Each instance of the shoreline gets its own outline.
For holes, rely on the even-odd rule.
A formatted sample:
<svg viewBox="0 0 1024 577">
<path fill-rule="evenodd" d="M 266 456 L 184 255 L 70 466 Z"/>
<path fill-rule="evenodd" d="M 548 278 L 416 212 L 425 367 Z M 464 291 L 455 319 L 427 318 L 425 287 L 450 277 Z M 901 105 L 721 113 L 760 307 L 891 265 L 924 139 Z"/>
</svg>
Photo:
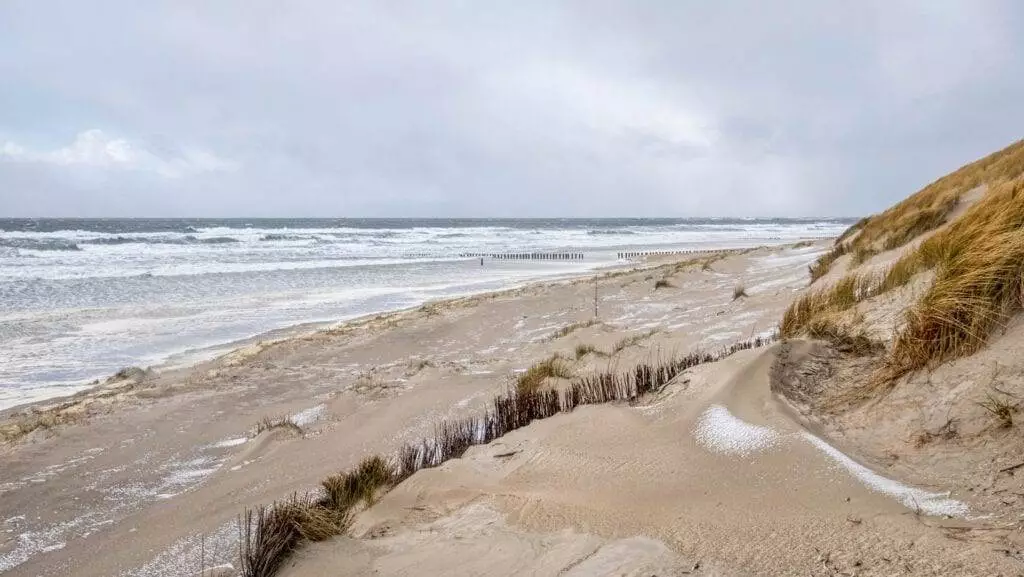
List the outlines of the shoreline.
<svg viewBox="0 0 1024 577">
<path fill-rule="evenodd" d="M 165 355 L 160 362 L 144 366 L 129 365 L 113 373 L 108 373 L 79 385 L 72 386 L 74 392 L 36 398 L 0 409 L 0 420 L 8 418 L 20 412 L 31 411 L 36 408 L 62 404 L 99 388 L 116 377 L 120 372 L 137 370 L 162 374 L 187 372 L 248 347 L 260 344 L 300 338 L 320 331 L 341 328 L 347 325 L 364 323 L 385 316 L 415 311 L 428 304 L 443 304 L 476 297 L 501 294 L 537 285 L 572 281 L 597 277 L 611 271 L 637 267 L 637 263 L 599 266 L 582 273 L 561 273 L 525 280 L 503 288 L 455 294 L 436 299 L 428 299 L 417 304 L 400 308 L 367 312 L 346 319 L 300 322 L 213 345 L 190 348 Z M 745 249 L 724 249 L 725 252 Z M 705 251 L 710 253 L 724 251 Z"/>
</svg>

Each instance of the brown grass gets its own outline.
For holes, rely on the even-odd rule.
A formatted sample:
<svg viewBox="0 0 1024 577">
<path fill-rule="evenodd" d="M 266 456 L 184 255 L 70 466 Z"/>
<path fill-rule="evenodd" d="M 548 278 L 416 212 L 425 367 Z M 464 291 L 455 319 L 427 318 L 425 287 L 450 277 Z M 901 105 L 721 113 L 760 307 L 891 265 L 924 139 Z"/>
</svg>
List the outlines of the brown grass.
<svg viewBox="0 0 1024 577">
<path fill-rule="evenodd" d="M 834 262 L 846 254 L 850 251 L 850 245 L 843 243 L 838 243 L 828 252 L 824 254 L 808 267 L 812 283 L 827 274 Z"/>
<path fill-rule="evenodd" d="M 550 357 L 535 364 L 516 377 L 515 382 L 516 391 L 523 392 L 536 391 L 540 389 L 548 378 L 572 378 L 573 372 L 567 361 L 557 353 Z"/>
<path fill-rule="evenodd" d="M 600 321 L 596 319 L 589 319 L 591 320 L 575 322 L 559 329 L 550 335 L 546 340 L 551 341 L 567 336 L 578 330 L 600 324 Z"/>
<path fill-rule="evenodd" d="M 589 344 L 584 344 L 578 344 L 575 349 L 575 356 L 577 360 L 579 360 L 591 354 L 598 356 L 606 357 L 610 355 L 607 353 L 598 349 L 594 346 Z"/>
<path fill-rule="evenodd" d="M 657 333 L 657 329 L 650 329 L 650 330 L 625 337 L 616 342 L 611 353 L 613 355 L 618 353 L 625 349 L 635 345 L 652 336 Z"/>
<path fill-rule="evenodd" d="M 831 318 L 817 318 L 807 326 L 806 332 L 811 338 L 828 341 L 839 351 L 858 356 L 868 356 L 884 351 L 882 343 L 872 340 L 866 333 L 847 324 L 842 324 Z"/>
<path fill-rule="evenodd" d="M 300 435 L 304 433 L 301 427 L 293 421 L 291 417 L 286 415 L 279 416 L 265 416 L 258 421 L 253 431 L 253 437 L 267 431 L 278 429 L 285 429 Z"/>
<path fill-rule="evenodd" d="M 1013 416 L 1018 410 L 1017 404 L 1013 403 L 1001 396 L 995 395 L 988 393 L 986 399 L 977 404 L 995 417 L 996 417 L 1002 428 L 1012 428 L 1014 423 Z"/>
<path fill-rule="evenodd" d="M 360 502 L 370 505 L 374 502 L 380 492 L 393 484 L 397 475 L 393 467 L 380 456 L 372 456 L 364 459 L 357 468 L 350 472 L 333 475 L 321 482 L 325 492 L 322 504 L 331 509 L 348 511 Z"/>
<path fill-rule="evenodd" d="M 741 284 L 735 287 L 733 291 L 733 297 L 732 297 L 734 301 L 748 296 L 744 286 Z"/>
<path fill-rule="evenodd" d="M 845 311 L 856 305 L 860 297 L 868 290 L 866 278 L 853 275 L 848 275 L 833 285 L 820 289 L 809 291 L 793 302 L 784 314 L 780 327 L 780 334 L 785 338 L 790 338 L 798 336 L 816 319 Z"/>
<path fill-rule="evenodd" d="M 654 289 L 657 290 L 663 288 L 673 288 L 674 286 L 668 279 L 664 278 L 657 280 L 654 285 Z"/>
<path fill-rule="evenodd" d="M 890 383 L 900 376 L 935 363 L 972 354 L 982 347 L 991 333 L 1021 308 L 1024 288 L 1024 178 L 998 185 L 956 222 L 921 245 L 915 267 L 925 267 L 936 260 L 936 277 L 929 290 L 907 314 L 905 327 L 895 340 L 892 353 L 877 382 Z"/>
<path fill-rule="evenodd" d="M 870 217 L 864 217 L 845 230 L 836 240 L 833 244 L 837 245 L 841 244 L 864 227 L 870 219 Z"/>
<path fill-rule="evenodd" d="M 821 257 L 811 268 L 812 282 L 827 273 L 832 263 L 847 251 L 863 257 L 884 250 L 891 250 L 902 246 L 918 236 L 941 226 L 956 207 L 962 194 L 982 185 L 992 186 L 1004 181 L 1016 178 L 1024 172 L 1024 139 L 986 157 L 969 164 L 939 179 L 887 210 L 855 225 L 839 238 L 833 251 Z M 849 239 L 858 231 L 856 237 Z"/>
</svg>

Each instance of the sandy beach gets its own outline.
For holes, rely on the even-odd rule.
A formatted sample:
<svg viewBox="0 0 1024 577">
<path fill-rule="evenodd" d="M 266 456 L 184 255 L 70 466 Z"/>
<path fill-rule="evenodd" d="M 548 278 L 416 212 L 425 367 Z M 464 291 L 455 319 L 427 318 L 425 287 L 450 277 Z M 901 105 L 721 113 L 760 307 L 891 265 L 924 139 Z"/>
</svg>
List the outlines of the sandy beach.
<svg viewBox="0 0 1024 577">
<path fill-rule="evenodd" d="M 41 575 L 178 577 L 236 560 L 237 518 L 244 509 L 316 488 L 321 480 L 371 454 L 391 454 L 404 442 L 427 436 L 441 419 L 476 414 L 521 371 L 558 352 L 576 376 L 606 370 L 773 334 L 783 311 L 807 283 L 807 268 L 828 246 L 821 243 L 688 257 L 666 257 L 596 276 L 441 302 L 274 340 L 259 341 L 192 368 L 155 373 L 128 373 L 69 399 L 8 412 L 2 426 L 7 433 L 0 482 L 0 571 L 13 576 Z M 779 344 L 691 369 L 642 403 L 584 407 L 531 425 L 403 482 L 357 518 L 351 536 L 307 546 L 289 561 L 282 575 L 797 575 L 1012 575 L 1011 560 L 986 545 L 951 540 L 945 527 L 971 524 L 966 497 L 931 487 L 910 487 L 870 470 L 806 430 L 769 389 L 769 375 Z M 299 426 L 253 434 L 260 419 L 285 416 Z M 18 436 L 32 418 L 47 424 Z"/>
</svg>

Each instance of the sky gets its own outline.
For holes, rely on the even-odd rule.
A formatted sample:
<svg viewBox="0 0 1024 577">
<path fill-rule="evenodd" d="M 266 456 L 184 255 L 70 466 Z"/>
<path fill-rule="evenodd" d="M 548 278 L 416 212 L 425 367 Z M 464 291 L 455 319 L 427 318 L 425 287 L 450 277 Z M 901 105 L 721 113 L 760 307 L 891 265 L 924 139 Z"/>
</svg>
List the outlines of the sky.
<svg viewBox="0 0 1024 577">
<path fill-rule="evenodd" d="M 165 0 L 3 0 L 0 4 L 0 216 L 561 217 L 858 216 L 882 210 L 954 168 L 1024 137 L 1024 8 L 1015 0 L 830 1 L 818 0 L 509 1 Z"/>
</svg>

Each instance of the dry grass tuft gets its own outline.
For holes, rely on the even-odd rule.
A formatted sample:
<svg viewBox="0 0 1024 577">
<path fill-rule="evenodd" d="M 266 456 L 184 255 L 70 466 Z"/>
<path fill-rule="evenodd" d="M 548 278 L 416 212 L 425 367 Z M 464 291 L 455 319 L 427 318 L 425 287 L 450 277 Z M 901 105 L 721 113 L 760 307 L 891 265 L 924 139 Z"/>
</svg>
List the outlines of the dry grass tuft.
<svg viewBox="0 0 1024 577">
<path fill-rule="evenodd" d="M 864 217 L 844 231 L 836 240 L 834 244 L 837 245 L 841 244 L 864 227 L 870 219 L 870 217 Z"/>
<path fill-rule="evenodd" d="M 741 284 L 735 287 L 733 291 L 733 299 L 734 301 L 748 296 L 744 286 Z"/>
<path fill-rule="evenodd" d="M 673 288 L 674 286 L 667 278 L 663 278 L 657 280 L 654 285 L 654 289 L 657 290 L 663 288 Z"/>
<path fill-rule="evenodd" d="M 864 332 L 856 330 L 849 325 L 841 324 L 832 318 L 816 318 L 806 327 L 806 332 L 811 338 L 828 341 L 839 351 L 858 356 L 868 356 L 884 351 L 884 344 L 873 340 Z"/>
<path fill-rule="evenodd" d="M 553 341 L 565 337 L 578 330 L 590 327 L 601 323 L 598 319 L 590 319 L 586 321 L 575 322 L 559 329 L 550 335 L 546 340 L 549 341 Z"/>
<path fill-rule="evenodd" d="M 612 355 L 617 354 L 627 348 L 635 345 L 652 336 L 658 332 L 655 328 L 650 330 L 625 337 L 621 339 L 613 346 Z"/>
<path fill-rule="evenodd" d="M 304 434 L 302 429 L 290 416 L 284 415 L 274 417 L 266 416 L 259 420 L 253 430 L 253 436 L 256 436 L 266 431 L 277 429 L 285 429 L 300 435 Z"/>
<path fill-rule="evenodd" d="M 783 337 L 788 338 L 796 337 L 816 319 L 845 311 L 855 306 L 864 293 L 868 292 L 868 279 L 854 275 L 848 275 L 830 287 L 808 292 L 793 302 L 784 314 L 780 327 L 780 332 Z"/>
<path fill-rule="evenodd" d="M 344 533 L 351 524 L 351 517 L 348 512 L 327 508 L 310 496 L 297 494 L 284 501 L 247 510 L 239 520 L 240 544 L 239 552 L 240 570 L 243 577 L 270 577 L 277 573 L 285 560 L 306 541 L 322 541 Z"/>
<path fill-rule="evenodd" d="M 816 281 L 827 274 L 834 262 L 849 252 L 851 247 L 848 244 L 838 243 L 828 252 L 824 254 L 808 267 L 812 283 Z"/>
<path fill-rule="evenodd" d="M 977 404 L 997 418 L 1002 428 L 1013 428 L 1013 415 L 1017 412 L 1018 408 L 1017 403 L 1012 403 L 1001 396 L 993 395 L 992 393 L 988 393 L 985 400 Z"/>
<path fill-rule="evenodd" d="M 572 378 L 574 373 L 566 360 L 557 353 L 550 357 L 533 365 L 515 379 L 515 389 L 521 393 L 540 390 L 547 378 Z"/>
<path fill-rule="evenodd" d="M 584 344 L 578 344 L 575 349 L 575 356 L 577 360 L 579 360 L 591 354 L 598 356 L 606 357 L 610 355 L 607 353 L 598 349 L 594 346 L 589 344 Z"/>
<path fill-rule="evenodd" d="M 329 508 L 348 511 L 357 504 L 362 502 L 368 505 L 372 504 L 380 491 L 384 490 L 395 482 L 397 474 L 393 466 L 379 456 L 372 456 L 363 460 L 356 469 L 350 472 L 335 474 L 322 481 L 322 485 L 325 491 L 325 496 L 322 500 L 322 504 Z"/>
</svg>

